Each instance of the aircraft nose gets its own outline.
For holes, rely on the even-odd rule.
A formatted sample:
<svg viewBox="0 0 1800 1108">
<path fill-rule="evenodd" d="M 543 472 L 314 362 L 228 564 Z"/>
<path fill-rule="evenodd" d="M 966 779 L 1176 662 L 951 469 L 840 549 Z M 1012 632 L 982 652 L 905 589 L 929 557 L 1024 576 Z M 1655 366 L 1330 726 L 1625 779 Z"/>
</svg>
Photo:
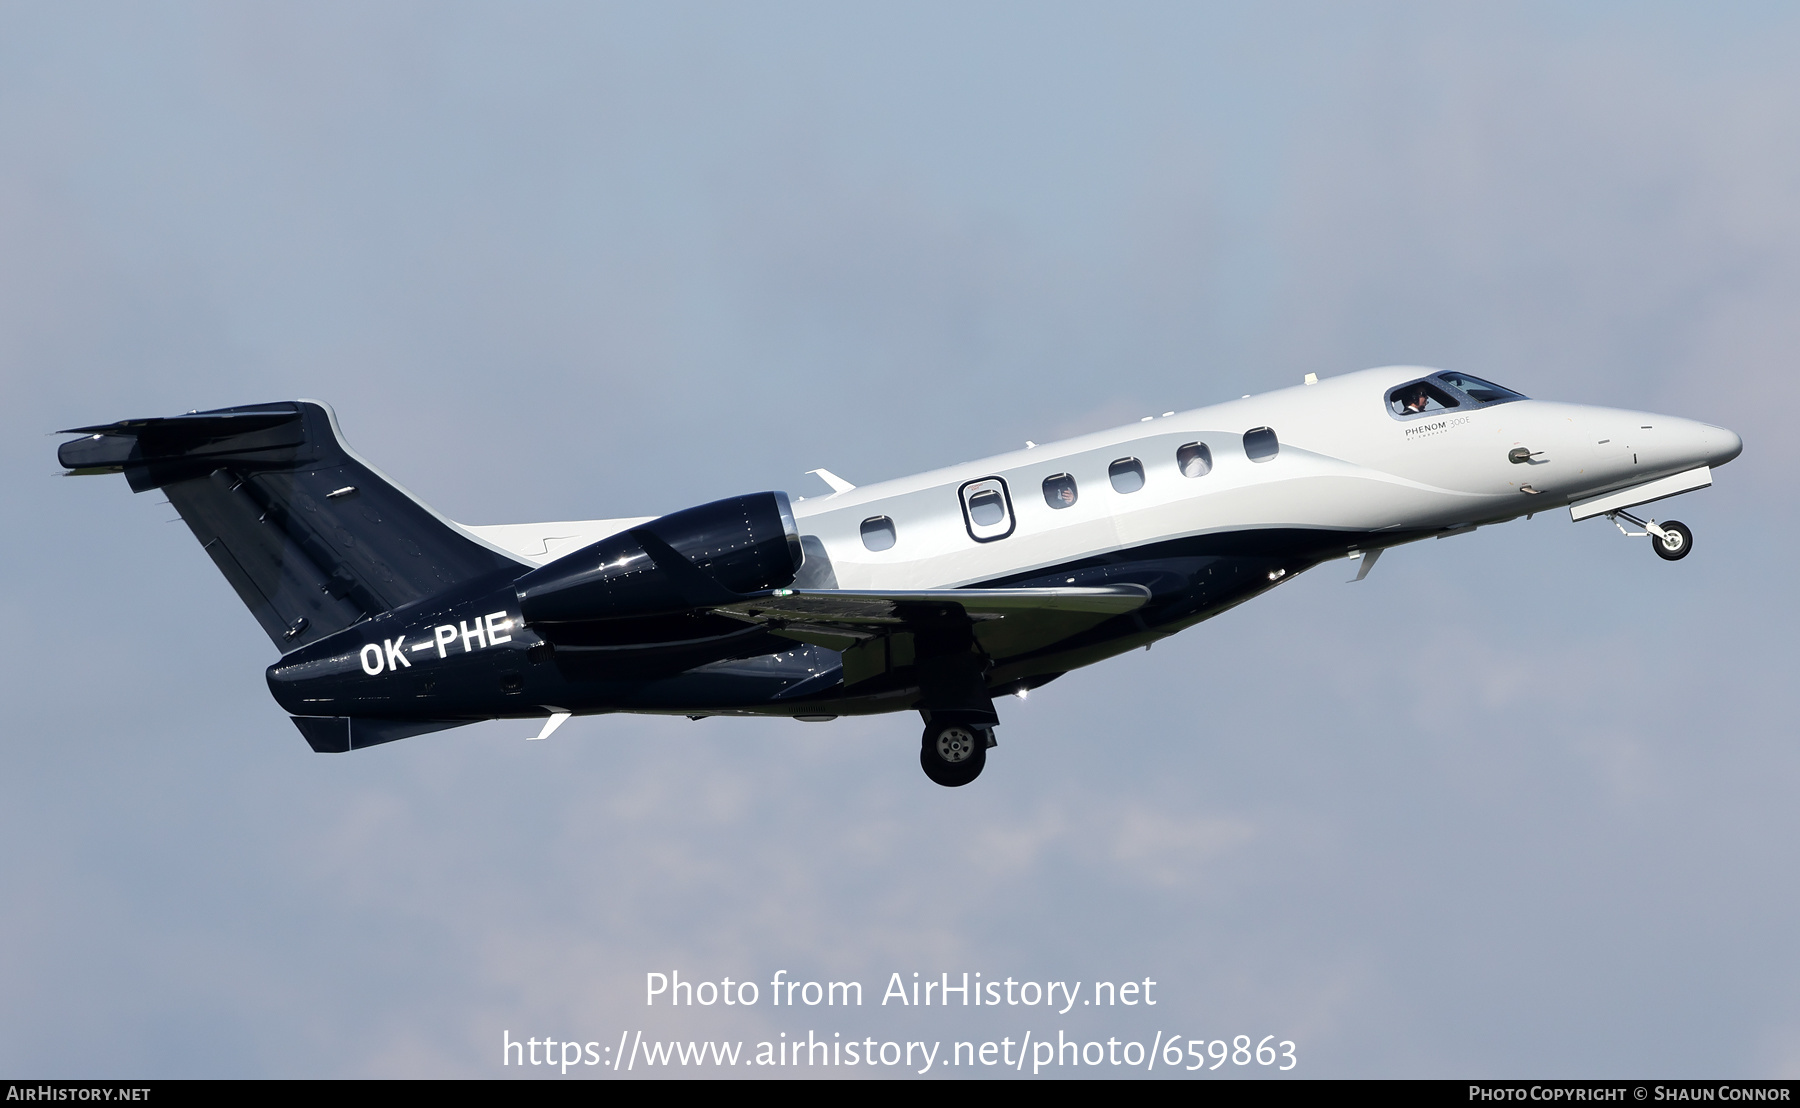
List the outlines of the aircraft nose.
<svg viewBox="0 0 1800 1108">
<path fill-rule="evenodd" d="M 1740 455 L 1743 445 L 1740 437 L 1728 429 L 1696 421 L 1664 417 L 1657 421 L 1656 435 L 1665 436 L 1661 441 L 1668 461 L 1693 466 L 1705 465 L 1715 467 L 1725 464 Z"/>
<path fill-rule="evenodd" d="M 1708 465 L 1715 467 L 1722 465 L 1736 458 L 1741 454 L 1743 447 L 1741 437 L 1727 429 L 1704 424 L 1708 453 Z"/>
</svg>

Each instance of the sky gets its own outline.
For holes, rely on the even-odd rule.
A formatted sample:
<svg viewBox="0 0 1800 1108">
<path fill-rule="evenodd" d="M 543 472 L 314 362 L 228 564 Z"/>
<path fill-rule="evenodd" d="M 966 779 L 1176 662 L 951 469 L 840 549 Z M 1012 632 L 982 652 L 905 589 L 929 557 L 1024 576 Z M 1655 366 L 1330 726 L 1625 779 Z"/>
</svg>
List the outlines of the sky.
<svg viewBox="0 0 1800 1108">
<path fill-rule="evenodd" d="M 910 4 L 0 3 L 0 473 L 0 619 L 0 1073 L 33 1077 L 655 1077 L 674 1069 L 502 1066 L 504 1039 L 699 1041 L 1080 1039 L 1292 1042 L 1301 1077 L 1800 1077 L 1800 759 L 1792 717 L 1796 444 L 1800 325 L 1800 14 L 1786 4 Z M 917 716 L 798 721 L 584 717 L 537 744 L 530 723 L 491 722 L 343 756 L 313 755 L 265 690 L 272 647 L 168 506 L 113 479 L 59 476 L 56 428 L 303 396 L 330 402 L 355 448 L 447 516 L 473 524 L 650 515 L 762 488 L 816 495 L 818 466 L 861 484 L 1327 375 L 1396 362 L 1457 368 L 1542 397 L 1679 415 L 1732 427 L 1747 446 L 1710 489 L 1657 507 L 1694 528 L 1693 556 L 1665 564 L 1640 540 L 1559 513 L 1390 551 L 1364 583 L 1334 562 L 1177 637 L 1003 704 L 1000 743 L 974 786 L 941 790 L 917 770 Z M 1154 982 L 1155 1007 L 910 1007 L 878 1002 L 891 979 Z M 646 1005 L 647 974 L 761 983 L 750 1007 Z M 860 981 L 860 1008 L 773 1008 L 767 982 Z M 1164 1074 L 1108 1064 L 1045 1069 L 1038 1078 Z M 780 1072 L 895 1078 L 918 1064 Z M 939 1060 L 924 1076 L 1033 1076 Z M 1227 1061 L 1204 1078 L 1274 1076 L 1274 1066 Z"/>
</svg>

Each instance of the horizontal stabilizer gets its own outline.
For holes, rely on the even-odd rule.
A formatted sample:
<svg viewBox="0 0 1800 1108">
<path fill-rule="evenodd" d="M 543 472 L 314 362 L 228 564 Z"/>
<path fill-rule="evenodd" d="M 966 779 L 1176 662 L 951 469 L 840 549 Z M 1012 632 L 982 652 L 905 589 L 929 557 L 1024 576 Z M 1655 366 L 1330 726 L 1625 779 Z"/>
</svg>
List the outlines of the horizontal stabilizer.
<svg viewBox="0 0 1800 1108">
<path fill-rule="evenodd" d="M 287 652 L 388 610 L 483 576 L 522 573 L 527 565 L 441 517 L 358 456 L 345 443 L 328 406 L 303 400 L 73 428 L 84 437 L 61 444 L 57 457 L 72 474 L 122 473 L 135 493 L 160 488 L 277 647 Z"/>
<path fill-rule="evenodd" d="M 336 753 L 365 748 L 422 734 L 445 730 L 468 724 L 470 720 L 393 720 L 352 717 L 317 717 L 293 716 L 293 721 L 314 751 L 320 753 Z"/>
</svg>

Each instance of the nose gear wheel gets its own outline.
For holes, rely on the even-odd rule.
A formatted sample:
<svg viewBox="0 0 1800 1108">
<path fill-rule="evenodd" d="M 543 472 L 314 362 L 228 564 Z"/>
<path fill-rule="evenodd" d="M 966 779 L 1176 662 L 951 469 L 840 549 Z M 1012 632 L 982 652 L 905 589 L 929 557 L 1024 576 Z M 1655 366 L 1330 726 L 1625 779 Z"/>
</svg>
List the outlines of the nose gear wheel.
<svg viewBox="0 0 1800 1108">
<path fill-rule="evenodd" d="M 1683 524 L 1676 521 L 1665 521 L 1660 525 L 1663 532 L 1662 536 L 1650 535 L 1655 553 L 1665 560 L 1678 560 L 1686 556 L 1692 548 L 1692 532 Z"/>
<path fill-rule="evenodd" d="M 1677 521 L 1665 521 L 1659 525 L 1653 520 L 1644 520 L 1626 511 L 1621 510 L 1606 513 L 1622 533 L 1629 537 L 1650 537 L 1654 552 L 1662 559 L 1672 561 L 1683 559 L 1691 550 L 1693 539 L 1691 530 L 1684 524 Z M 1641 527 L 1641 531 L 1627 530 L 1621 519 Z"/>
</svg>

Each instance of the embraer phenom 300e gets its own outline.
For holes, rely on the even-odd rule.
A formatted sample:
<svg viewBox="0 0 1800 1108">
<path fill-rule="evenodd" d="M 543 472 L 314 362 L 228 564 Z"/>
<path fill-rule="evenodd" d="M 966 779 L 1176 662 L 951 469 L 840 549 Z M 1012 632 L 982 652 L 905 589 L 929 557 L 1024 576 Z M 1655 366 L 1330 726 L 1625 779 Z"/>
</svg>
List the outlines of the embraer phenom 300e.
<svg viewBox="0 0 1800 1108">
<path fill-rule="evenodd" d="M 542 718 L 541 739 L 573 714 L 771 715 L 803 720 L 916 709 L 926 722 L 919 760 L 932 781 L 954 787 L 976 779 L 994 742 L 995 696 L 1032 690 L 1064 673 L 1175 634 L 1325 561 L 1360 555 L 1359 581 L 1387 547 L 1567 506 L 1574 520 L 1603 516 L 1648 537 L 1660 558 L 1682 559 L 1694 540 L 1682 523 L 1641 519 L 1627 509 L 1711 484 L 1710 470 L 1741 453 L 1734 432 L 1681 418 L 1535 400 L 1466 374 L 1393 366 L 1340 376 L 921 474 L 858 488 L 821 469 L 831 495 L 791 503 L 783 492 L 757 492 L 656 517 L 482 527 L 458 525 L 433 512 L 348 448 L 327 405 L 304 399 L 73 429 L 58 458 L 73 474 L 124 473 L 134 492 L 161 488 L 283 655 L 266 673 L 272 693 L 316 751 L 341 752 L 493 718 Z"/>
</svg>

